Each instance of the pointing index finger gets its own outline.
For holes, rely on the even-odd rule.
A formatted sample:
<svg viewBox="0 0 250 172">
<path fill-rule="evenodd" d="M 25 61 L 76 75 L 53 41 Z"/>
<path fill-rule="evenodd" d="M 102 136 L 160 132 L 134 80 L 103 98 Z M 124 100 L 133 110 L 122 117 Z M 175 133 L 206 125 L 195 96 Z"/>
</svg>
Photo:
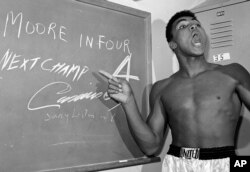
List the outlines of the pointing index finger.
<svg viewBox="0 0 250 172">
<path fill-rule="evenodd" d="M 107 71 L 100 70 L 99 73 L 108 79 L 112 79 L 117 82 L 118 82 L 117 78 L 110 74 L 111 73 L 105 72 Z"/>
<path fill-rule="evenodd" d="M 105 71 L 101 70 L 98 72 L 108 79 L 112 79 L 113 76 L 109 73 Z"/>
</svg>

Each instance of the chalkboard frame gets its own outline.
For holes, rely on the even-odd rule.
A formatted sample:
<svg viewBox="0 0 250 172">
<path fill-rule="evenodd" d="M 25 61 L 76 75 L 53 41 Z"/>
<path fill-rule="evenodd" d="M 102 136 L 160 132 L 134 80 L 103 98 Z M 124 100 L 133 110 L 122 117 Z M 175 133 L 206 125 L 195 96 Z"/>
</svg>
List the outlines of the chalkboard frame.
<svg viewBox="0 0 250 172">
<path fill-rule="evenodd" d="M 102 163 L 98 164 L 93 164 L 81 166 L 75 167 L 70 167 L 61 169 L 49 170 L 45 170 L 41 172 L 66 172 L 70 171 L 79 172 L 94 172 L 99 171 L 116 169 L 121 168 L 134 166 L 139 165 L 147 164 L 152 163 L 156 163 L 161 161 L 161 158 L 159 157 L 141 157 L 143 158 L 139 158 L 128 160 L 123 160 L 111 162 Z"/>
</svg>

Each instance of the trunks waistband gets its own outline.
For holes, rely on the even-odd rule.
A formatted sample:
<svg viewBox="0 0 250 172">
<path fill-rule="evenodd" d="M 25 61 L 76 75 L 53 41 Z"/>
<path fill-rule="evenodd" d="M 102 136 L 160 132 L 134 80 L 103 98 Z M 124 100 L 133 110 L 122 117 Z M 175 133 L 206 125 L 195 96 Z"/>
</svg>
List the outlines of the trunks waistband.
<svg viewBox="0 0 250 172">
<path fill-rule="evenodd" d="M 170 147 L 167 153 L 167 154 L 182 158 L 187 159 L 199 159 L 204 160 L 215 159 L 219 159 L 231 157 L 236 156 L 235 149 L 235 147 L 233 146 L 218 147 L 212 148 L 187 148 L 170 145 Z"/>
</svg>

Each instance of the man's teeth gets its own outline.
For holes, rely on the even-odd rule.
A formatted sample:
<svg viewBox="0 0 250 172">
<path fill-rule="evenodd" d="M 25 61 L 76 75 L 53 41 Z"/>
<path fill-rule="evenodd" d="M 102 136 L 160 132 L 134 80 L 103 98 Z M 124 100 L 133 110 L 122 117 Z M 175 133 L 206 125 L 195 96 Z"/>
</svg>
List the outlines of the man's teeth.
<svg viewBox="0 0 250 172">
<path fill-rule="evenodd" d="M 194 45 L 197 46 L 201 46 L 201 42 L 200 38 L 196 33 L 193 38 Z"/>
<path fill-rule="evenodd" d="M 200 42 L 196 42 L 195 44 L 194 42 L 195 46 L 201 46 L 201 43 Z"/>
</svg>

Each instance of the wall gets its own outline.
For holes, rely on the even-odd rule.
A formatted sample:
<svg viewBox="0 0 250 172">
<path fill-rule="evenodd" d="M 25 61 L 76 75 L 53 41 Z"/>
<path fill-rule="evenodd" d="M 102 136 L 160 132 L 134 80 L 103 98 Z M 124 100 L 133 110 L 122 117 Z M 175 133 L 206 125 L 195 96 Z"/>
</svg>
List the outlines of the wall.
<svg viewBox="0 0 250 172">
<path fill-rule="evenodd" d="M 154 1 L 150 0 L 109 0 L 109 1 L 146 11 L 151 13 L 152 25 L 152 46 L 153 74 L 152 72 L 153 78 L 153 82 L 165 78 L 169 76 L 178 69 L 178 64 L 173 54 L 170 50 L 166 41 L 165 36 L 165 28 L 166 24 L 172 15 L 178 11 L 186 9 L 190 9 L 205 1 L 205 0 L 155 0 Z M 154 171 L 155 172 L 161 171 L 161 163 L 153 163 L 155 164 L 150 164 L 118 169 L 104 171 L 107 172 L 150 172 Z M 166 140 L 165 145 L 160 155 L 162 160 L 166 153 L 171 142 L 171 133 L 169 133 Z"/>
</svg>

